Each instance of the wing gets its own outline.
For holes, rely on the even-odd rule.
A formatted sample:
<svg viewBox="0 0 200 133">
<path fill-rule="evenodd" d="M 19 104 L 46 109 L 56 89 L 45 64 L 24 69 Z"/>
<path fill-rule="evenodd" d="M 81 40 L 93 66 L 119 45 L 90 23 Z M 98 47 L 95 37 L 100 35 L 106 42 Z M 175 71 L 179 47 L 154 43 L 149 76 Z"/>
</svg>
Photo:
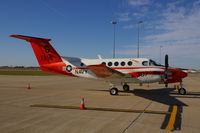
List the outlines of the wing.
<svg viewBox="0 0 200 133">
<path fill-rule="evenodd" d="M 118 71 L 108 67 L 102 64 L 100 65 L 90 65 L 86 67 L 93 72 L 98 78 L 126 78 L 131 77 L 130 75 L 122 73 Z"/>
</svg>

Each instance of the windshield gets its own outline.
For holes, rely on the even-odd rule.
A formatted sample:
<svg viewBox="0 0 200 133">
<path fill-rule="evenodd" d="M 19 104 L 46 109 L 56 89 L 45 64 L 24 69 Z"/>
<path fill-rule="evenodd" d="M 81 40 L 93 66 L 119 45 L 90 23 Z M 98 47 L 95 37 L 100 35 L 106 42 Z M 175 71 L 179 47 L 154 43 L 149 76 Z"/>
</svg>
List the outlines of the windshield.
<svg viewBox="0 0 200 133">
<path fill-rule="evenodd" d="M 149 65 L 152 66 L 164 66 L 160 64 L 159 64 L 154 61 L 150 59 L 149 61 Z"/>
</svg>

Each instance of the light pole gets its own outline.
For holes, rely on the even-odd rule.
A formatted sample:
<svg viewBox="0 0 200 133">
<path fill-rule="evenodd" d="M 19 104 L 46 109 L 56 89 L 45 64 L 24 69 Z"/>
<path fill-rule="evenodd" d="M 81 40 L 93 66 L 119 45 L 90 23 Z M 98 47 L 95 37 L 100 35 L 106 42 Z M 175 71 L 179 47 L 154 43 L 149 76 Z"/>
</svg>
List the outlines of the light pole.
<svg viewBox="0 0 200 133">
<path fill-rule="evenodd" d="M 160 60 L 159 61 L 161 65 L 161 51 L 163 47 L 163 46 L 160 45 Z"/>
<path fill-rule="evenodd" d="M 115 26 L 117 23 L 117 21 L 111 21 L 111 25 L 112 23 L 114 27 L 113 36 L 113 58 L 115 58 Z"/>
<path fill-rule="evenodd" d="M 137 53 L 137 58 L 139 58 L 139 24 L 143 23 L 143 21 L 139 21 L 137 22 L 138 26 L 138 40 Z"/>
</svg>

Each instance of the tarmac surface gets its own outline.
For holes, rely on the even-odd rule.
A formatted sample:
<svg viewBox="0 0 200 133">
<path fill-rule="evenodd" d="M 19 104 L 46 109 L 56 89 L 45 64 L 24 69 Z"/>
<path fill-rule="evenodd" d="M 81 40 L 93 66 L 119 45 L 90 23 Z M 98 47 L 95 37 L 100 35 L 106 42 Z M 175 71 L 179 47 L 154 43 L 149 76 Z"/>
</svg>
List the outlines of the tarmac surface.
<svg viewBox="0 0 200 133">
<path fill-rule="evenodd" d="M 181 95 L 177 94 L 177 90 L 173 89 L 174 85 L 169 85 L 169 88 L 164 88 L 164 85 L 154 84 L 145 84 L 142 86 L 131 84 L 130 87 L 135 91 L 126 92 L 120 91 L 118 96 L 111 96 L 109 93 L 109 84 L 101 81 L 78 78 L 74 78 L 63 76 L 0 76 L 0 132 L 5 133 L 83 133 L 148 133 L 171 132 L 170 126 L 173 126 L 172 132 L 189 133 L 199 133 L 200 131 L 200 82 L 200 74 L 195 75 L 193 74 L 184 80 L 184 85 L 187 91 L 187 95 Z M 85 99 L 86 110 L 79 110 L 78 107 L 80 106 L 81 98 Z M 49 107 L 31 107 L 31 105 L 37 105 L 35 104 L 48 106 Z M 72 106 L 77 106 L 77 109 L 65 109 Z M 31 89 L 26 89 L 30 82 Z M 51 107 L 50 105 L 58 106 L 58 108 Z M 101 110 L 101 109 L 109 108 L 111 110 Z M 59 108 L 61 106 L 66 106 L 66 108 Z M 117 87 L 122 91 L 122 87 Z M 134 112 L 126 112 L 131 110 Z M 163 114 L 159 112 L 165 112 Z"/>
</svg>

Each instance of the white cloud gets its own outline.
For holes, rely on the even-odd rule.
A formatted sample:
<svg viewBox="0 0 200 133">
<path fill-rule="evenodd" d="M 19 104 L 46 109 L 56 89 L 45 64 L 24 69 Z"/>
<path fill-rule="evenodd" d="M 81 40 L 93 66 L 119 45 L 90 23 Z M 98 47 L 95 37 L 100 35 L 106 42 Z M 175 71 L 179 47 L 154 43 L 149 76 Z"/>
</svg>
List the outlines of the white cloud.
<svg viewBox="0 0 200 133">
<path fill-rule="evenodd" d="M 130 21 L 131 20 L 130 13 L 128 12 L 124 13 L 118 13 L 119 21 Z"/>
<path fill-rule="evenodd" d="M 189 4 L 188 6 L 184 1 L 179 1 L 171 2 L 166 5 L 162 5 L 162 9 L 160 3 L 159 6 L 151 7 L 152 10 L 144 11 L 142 17 L 147 19 L 144 25 L 143 38 L 141 38 L 141 48 L 140 52 L 143 57 L 153 58 L 159 61 L 159 49 L 162 44 L 163 48 L 163 56 L 165 52 L 172 57 L 172 64 L 177 65 L 181 65 L 178 67 L 185 66 L 190 66 L 196 68 L 200 68 L 200 29 L 199 31 L 200 25 L 200 0 L 199 0 Z M 128 56 L 135 56 L 137 53 L 137 47 L 125 47 L 118 51 L 117 52 L 118 54 Z M 130 29 L 135 28 L 134 24 L 130 24 L 122 27 L 125 29 Z M 142 12 L 137 12 L 137 10 L 132 10 L 132 17 L 136 17 Z M 151 5 L 144 4 L 147 9 Z M 141 5 L 136 2 L 135 5 Z"/>
<path fill-rule="evenodd" d="M 137 20 L 143 17 L 144 17 L 144 16 L 148 10 L 147 8 L 143 8 L 143 10 L 141 10 L 141 13 L 137 12 L 132 13 L 132 17 L 136 18 Z"/>
<path fill-rule="evenodd" d="M 200 23 L 200 9 L 199 7 L 195 7 L 188 12 L 186 14 L 186 9 L 182 7 L 174 7 L 174 5 L 169 5 L 166 11 L 167 12 L 163 12 L 162 17 L 163 17 L 158 24 L 159 25 L 155 27 L 156 29 L 162 31 L 162 33 L 150 35 L 148 35 L 145 37 L 145 41 L 156 43 L 164 43 L 169 42 L 175 44 L 200 44 L 200 43 L 197 42 L 200 42 L 200 29 L 199 31 Z"/>
<path fill-rule="evenodd" d="M 133 6 L 141 6 L 150 4 L 150 0 L 128 0 L 128 3 Z"/>
<path fill-rule="evenodd" d="M 136 24 L 129 24 L 131 25 L 127 25 L 123 26 L 123 29 L 132 29 L 136 28 Z"/>
</svg>

